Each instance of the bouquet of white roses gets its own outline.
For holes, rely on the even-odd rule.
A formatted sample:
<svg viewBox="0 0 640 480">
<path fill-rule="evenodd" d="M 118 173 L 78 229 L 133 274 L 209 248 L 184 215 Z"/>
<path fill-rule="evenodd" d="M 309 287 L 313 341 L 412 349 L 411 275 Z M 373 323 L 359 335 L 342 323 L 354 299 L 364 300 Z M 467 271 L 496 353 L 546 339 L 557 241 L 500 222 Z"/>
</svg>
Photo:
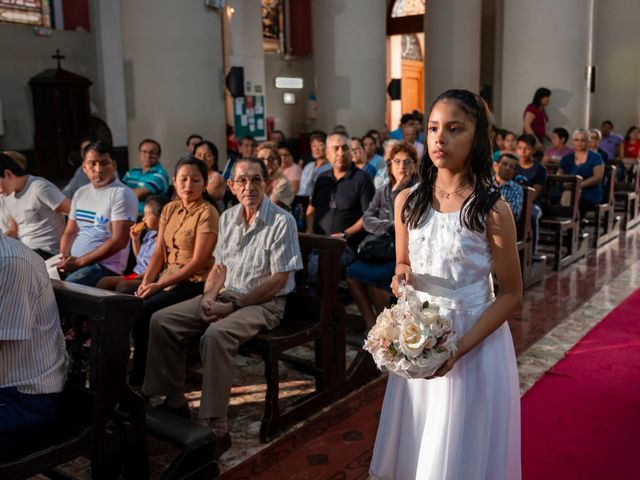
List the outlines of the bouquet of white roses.
<svg viewBox="0 0 640 480">
<path fill-rule="evenodd" d="M 397 304 L 383 311 L 378 317 L 375 324 L 369 332 L 363 348 L 371 353 L 376 364 L 379 369 L 385 368 L 391 373 L 408 379 L 429 377 L 434 374 L 456 351 L 456 337 L 450 322 L 439 315 L 439 306 L 420 301 L 412 286 L 404 286 Z"/>
</svg>

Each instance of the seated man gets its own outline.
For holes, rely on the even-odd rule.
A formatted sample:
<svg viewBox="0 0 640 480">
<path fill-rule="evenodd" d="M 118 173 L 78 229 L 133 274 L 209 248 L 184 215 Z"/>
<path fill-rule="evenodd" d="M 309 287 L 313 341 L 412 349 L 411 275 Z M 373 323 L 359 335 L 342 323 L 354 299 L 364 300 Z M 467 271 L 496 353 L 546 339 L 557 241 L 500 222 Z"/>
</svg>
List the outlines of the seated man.
<svg viewBox="0 0 640 480">
<path fill-rule="evenodd" d="M 15 222 L 17 238 L 43 258 L 46 259 L 58 253 L 61 236 L 65 228 L 64 214 L 68 214 L 70 206 L 70 200 L 53 184 L 44 178 L 28 175 L 22 166 L 5 153 L 0 153 L 0 194 L 5 195 L 3 208 L 6 215 Z"/>
<path fill-rule="evenodd" d="M 352 161 L 350 139 L 342 134 L 334 133 L 327 138 L 327 157 L 332 168 L 318 176 L 307 212 L 307 227 L 308 233 L 312 233 L 331 236 L 346 239 L 348 246 L 341 260 L 341 267 L 347 267 L 355 258 L 355 253 L 359 244 L 366 234 L 364 230 L 363 215 L 373 198 L 375 191 L 372 179 L 367 173 L 357 168 Z"/>
<path fill-rule="evenodd" d="M 64 280 L 94 287 L 103 276 L 122 275 L 127 263 L 129 251 L 129 231 L 137 216 L 137 199 L 134 193 L 114 176 L 116 165 L 110 154 L 109 146 L 99 141 L 86 147 L 83 163 L 83 168 L 90 182 L 75 193 L 72 202 L 68 221 L 60 244 L 61 260 L 57 265 L 62 274 L 68 274 Z"/>
<path fill-rule="evenodd" d="M 151 195 L 167 196 L 170 183 L 168 173 L 160 163 L 161 147 L 157 141 L 150 139 L 144 139 L 139 145 L 139 155 L 140 167 L 130 169 L 125 175 L 122 182 L 132 189 L 139 201 L 138 206 L 138 215 L 142 216 L 144 212 L 145 199 Z"/>
<path fill-rule="evenodd" d="M 494 165 L 496 182 L 500 189 L 502 195 L 509 204 L 516 222 L 518 221 L 522 212 L 524 195 L 521 186 L 513 180 L 519 163 L 518 156 L 507 152 L 502 154 Z"/>
<path fill-rule="evenodd" d="M 272 329 L 278 325 L 283 316 L 285 308 L 285 295 L 292 291 L 295 285 L 294 272 L 302 268 L 302 261 L 294 218 L 287 212 L 272 204 L 265 195 L 267 172 L 264 164 L 254 159 L 240 159 L 235 164 L 228 185 L 241 203 L 224 212 L 220 218 L 219 239 L 214 252 L 216 262 L 207 278 L 204 294 L 156 312 L 151 319 L 146 374 L 142 390 L 145 395 L 167 395 L 164 408 L 187 417 L 189 412 L 184 395 L 186 347 L 190 337 L 203 334 L 200 341 L 200 352 L 203 368 L 202 396 L 199 415 L 206 419 L 219 437 L 228 434 L 227 415 L 235 356 L 240 345 L 253 337 L 263 329 Z"/>
<path fill-rule="evenodd" d="M 67 355 L 56 302 L 44 261 L 22 243 L 0 233 L 0 450 L 13 446 L 26 437 L 36 428 L 52 422 L 55 418 L 59 394 L 64 389 L 67 367 Z"/>
</svg>

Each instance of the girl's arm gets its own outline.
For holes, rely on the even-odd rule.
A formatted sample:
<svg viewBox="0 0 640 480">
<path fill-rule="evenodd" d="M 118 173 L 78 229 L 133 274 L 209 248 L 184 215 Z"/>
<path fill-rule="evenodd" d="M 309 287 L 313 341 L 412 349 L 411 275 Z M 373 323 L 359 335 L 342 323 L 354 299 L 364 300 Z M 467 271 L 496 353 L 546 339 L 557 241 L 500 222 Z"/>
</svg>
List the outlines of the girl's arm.
<svg viewBox="0 0 640 480">
<path fill-rule="evenodd" d="M 406 225 L 402 220 L 402 211 L 407 198 L 410 192 L 409 187 L 398 194 L 395 201 L 394 212 L 394 218 L 396 245 L 396 268 L 394 277 L 392 279 L 391 287 L 393 292 L 396 297 L 400 296 L 399 286 L 402 281 L 411 284 L 413 280 L 409 258 L 408 243 L 408 230 Z"/>
<path fill-rule="evenodd" d="M 500 288 L 495 302 L 487 309 L 476 323 L 458 341 L 458 350 L 455 356 L 445 363 L 433 376 L 437 377 L 446 374 L 453 366 L 457 360 L 472 350 L 506 321 L 513 311 L 521 305 L 522 297 L 522 282 L 516 243 L 516 230 L 513 217 L 505 200 L 499 199 L 493 211 L 489 213 L 487 224 L 487 234 L 494 265 Z"/>
</svg>

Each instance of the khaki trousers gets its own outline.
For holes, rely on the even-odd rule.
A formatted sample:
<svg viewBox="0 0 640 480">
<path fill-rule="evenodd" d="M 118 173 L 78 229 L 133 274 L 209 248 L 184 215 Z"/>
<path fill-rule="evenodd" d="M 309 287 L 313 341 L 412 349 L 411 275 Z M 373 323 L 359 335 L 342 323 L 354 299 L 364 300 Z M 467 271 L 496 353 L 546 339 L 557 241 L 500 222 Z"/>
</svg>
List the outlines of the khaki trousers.
<svg viewBox="0 0 640 480">
<path fill-rule="evenodd" d="M 202 398 L 199 413 L 200 418 L 221 418 L 227 416 L 235 359 L 239 346 L 253 337 L 263 329 L 272 329 L 278 325 L 284 314 L 286 300 L 282 297 L 261 304 L 243 307 L 224 318 L 212 323 L 203 322 L 199 317 L 202 295 L 191 299 L 163 309 L 153 314 L 151 318 L 146 373 L 142 390 L 145 395 L 178 395 L 184 393 L 186 369 L 186 347 L 191 337 L 202 334 L 200 341 L 200 352 L 203 368 Z M 225 302 L 240 296 L 232 292 L 222 291 L 218 299 Z"/>
</svg>

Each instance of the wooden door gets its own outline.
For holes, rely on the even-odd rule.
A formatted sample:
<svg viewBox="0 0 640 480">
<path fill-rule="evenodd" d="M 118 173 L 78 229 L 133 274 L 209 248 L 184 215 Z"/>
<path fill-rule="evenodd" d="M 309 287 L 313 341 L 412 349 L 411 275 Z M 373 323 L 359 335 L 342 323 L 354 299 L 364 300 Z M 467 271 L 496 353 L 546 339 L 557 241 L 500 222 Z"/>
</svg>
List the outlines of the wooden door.
<svg viewBox="0 0 640 480">
<path fill-rule="evenodd" d="M 407 113 L 416 110 L 424 112 L 424 70 L 423 62 L 412 60 L 402 60 L 402 84 L 401 88 L 402 100 L 402 112 Z"/>
</svg>

